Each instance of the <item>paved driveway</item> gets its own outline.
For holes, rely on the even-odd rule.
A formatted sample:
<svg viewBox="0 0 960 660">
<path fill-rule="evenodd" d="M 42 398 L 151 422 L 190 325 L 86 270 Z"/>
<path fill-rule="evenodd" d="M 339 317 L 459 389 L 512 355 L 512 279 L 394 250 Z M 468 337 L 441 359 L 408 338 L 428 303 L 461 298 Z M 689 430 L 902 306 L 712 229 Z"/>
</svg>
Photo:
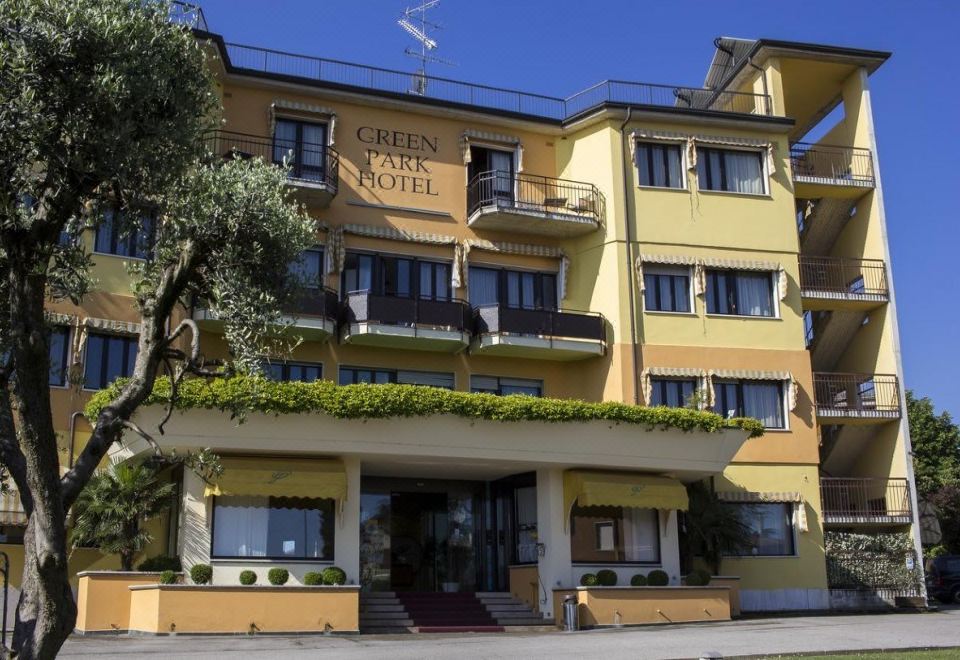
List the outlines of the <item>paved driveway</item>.
<svg viewBox="0 0 960 660">
<path fill-rule="evenodd" d="M 743 620 L 717 624 L 692 624 L 570 633 L 374 636 L 326 637 L 319 636 L 291 637 L 258 636 L 146 638 L 110 637 L 74 637 L 65 645 L 61 657 L 142 657 L 157 656 L 166 659 L 245 658 L 388 658 L 392 660 L 472 659 L 477 658 L 600 658 L 607 660 L 623 658 L 695 658 L 710 650 L 729 656 L 872 649 L 960 646 L 960 607 L 931 613 L 794 617 Z"/>
</svg>

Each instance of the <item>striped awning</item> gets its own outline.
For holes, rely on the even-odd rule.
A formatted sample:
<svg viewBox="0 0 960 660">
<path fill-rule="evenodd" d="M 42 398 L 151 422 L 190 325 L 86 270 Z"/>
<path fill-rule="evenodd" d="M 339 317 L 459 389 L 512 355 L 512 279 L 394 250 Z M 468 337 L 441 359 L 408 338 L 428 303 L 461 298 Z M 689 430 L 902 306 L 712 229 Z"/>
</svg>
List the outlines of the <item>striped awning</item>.
<svg viewBox="0 0 960 660">
<path fill-rule="evenodd" d="M 768 176 L 772 176 L 775 172 L 775 158 L 776 144 L 768 140 L 733 136 L 701 134 L 693 134 L 676 131 L 671 131 L 647 129 L 637 129 L 631 133 L 630 147 L 633 158 L 636 140 L 657 140 L 675 142 L 685 142 L 687 147 L 687 166 L 690 171 L 696 170 L 697 160 L 697 153 L 696 148 L 698 144 L 703 144 L 738 147 L 744 147 L 760 150 L 764 155 Z"/>
<path fill-rule="evenodd" d="M 454 265 L 454 271 L 459 270 L 460 282 L 465 288 L 468 284 L 467 279 L 468 266 L 467 262 L 470 251 L 474 249 L 510 254 L 556 258 L 560 259 L 558 278 L 558 295 L 560 300 L 566 299 L 567 282 L 570 265 L 570 260 L 562 248 L 551 246 L 485 240 L 481 239 L 466 239 L 462 244 L 458 257 L 462 260 Z"/>
<path fill-rule="evenodd" d="M 726 502 L 743 503 L 791 503 L 795 505 L 795 523 L 799 531 L 807 532 L 809 527 L 803 498 L 801 492 L 776 492 L 722 491 L 716 493 L 718 499 Z"/>
<path fill-rule="evenodd" d="M 345 233 L 367 237 L 427 244 L 446 245 L 453 244 L 457 241 L 455 237 L 447 235 L 401 229 L 394 227 L 353 224 L 345 224 L 341 226 Z"/>
<path fill-rule="evenodd" d="M 689 506 L 687 491 L 683 484 L 674 478 L 637 473 L 572 469 L 565 472 L 563 486 L 565 511 L 570 512 L 575 503 L 582 507 L 601 506 L 613 506 L 670 510 L 687 510 Z"/>
<path fill-rule="evenodd" d="M 786 381 L 788 398 L 789 410 L 793 411 L 796 407 L 797 401 L 797 385 L 790 371 L 743 370 L 727 369 L 713 369 L 708 372 L 708 399 L 712 406 L 713 400 L 713 379 L 726 379 L 772 381 Z"/>
<path fill-rule="evenodd" d="M 27 523 L 27 517 L 23 509 L 18 490 L 11 489 L 0 495 L 0 524 L 18 526 L 25 526 Z"/>
<path fill-rule="evenodd" d="M 276 120 L 284 116 L 297 115 L 306 115 L 311 118 L 321 117 L 327 121 L 327 140 L 329 147 L 334 145 L 335 128 L 337 115 L 334 109 L 326 106 L 321 106 L 277 97 L 270 106 L 270 134 L 274 135 Z"/>
<path fill-rule="evenodd" d="M 645 368 L 641 373 L 641 387 L 645 403 L 650 406 L 652 398 L 652 384 L 651 377 L 680 378 L 693 378 L 697 379 L 697 389 L 702 391 L 706 386 L 707 373 L 704 369 L 689 367 L 670 367 L 655 366 Z"/>
<path fill-rule="evenodd" d="M 780 262 L 774 262 L 758 260 L 743 260 L 708 257 L 700 260 L 701 270 L 698 274 L 698 278 L 706 278 L 703 270 L 708 268 L 719 269 L 754 271 L 770 272 L 777 275 L 777 287 L 780 301 L 786 299 L 788 282 L 785 270 Z"/>
<path fill-rule="evenodd" d="M 88 317 L 83 320 L 84 325 L 90 328 L 117 334 L 138 335 L 141 330 L 141 325 L 137 323 L 106 319 Z"/>
<path fill-rule="evenodd" d="M 641 254 L 636 259 L 634 264 L 638 287 L 642 296 L 646 287 L 644 276 L 643 264 L 648 263 L 664 265 L 683 266 L 697 266 L 697 258 L 684 255 L 669 255 Z M 698 286 L 696 293 L 699 295 L 700 291 Z M 695 282 L 699 283 L 699 278 L 695 278 Z"/>
<path fill-rule="evenodd" d="M 466 165 L 472 161 L 470 146 L 470 141 L 490 143 L 514 147 L 517 149 L 517 172 L 523 172 L 523 147 L 520 139 L 516 136 L 474 129 L 467 129 L 462 132 L 460 139 L 460 146 L 463 162 Z"/>
<path fill-rule="evenodd" d="M 226 495 L 330 499 L 345 500 L 347 493 L 347 475 L 342 461 L 329 459 L 291 459 L 269 458 L 226 457 L 222 459 L 224 471 L 216 483 L 205 488 L 205 496 L 222 496 Z"/>
</svg>

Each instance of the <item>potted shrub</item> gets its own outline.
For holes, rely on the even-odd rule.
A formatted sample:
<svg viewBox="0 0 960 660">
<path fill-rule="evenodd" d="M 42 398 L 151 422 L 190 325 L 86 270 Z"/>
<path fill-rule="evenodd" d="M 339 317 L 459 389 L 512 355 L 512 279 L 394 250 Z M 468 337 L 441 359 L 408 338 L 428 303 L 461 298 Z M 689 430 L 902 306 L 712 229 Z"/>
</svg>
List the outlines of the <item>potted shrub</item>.
<svg viewBox="0 0 960 660">
<path fill-rule="evenodd" d="M 596 575 L 599 585 L 607 587 L 616 585 L 618 580 L 617 572 L 609 569 L 604 569 L 599 571 L 598 571 Z"/>
<path fill-rule="evenodd" d="M 289 580 L 289 571 L 283 568 L 275 567 L 268 570 L 267 577 L 270 584 L 274 586 L 282 586 Z"/>
<path fill-rule="evenodd" d="M 323 585 L 335 586 L 344 585 L 346 582 L 346 574 L 340 567 L 332 566 L 322 570 Z"/>
<path fill-rule="evenodd" d="M 212 579 L 212 567 L 208 564 L 194 564 L 190 570 L 190 575 L 191 579 L 195 584 L 202 585 L 208 584 Z"/>
<path fill-rule="evenodd" d="M 159 584 L 165 585 L 176 584 L 178 581 L 178 575 L 176 571 L 170 570 L 165 570 L 160 573 L 159 579 Z"/>
<path fill-rule="evenodd" d="M 707 571 L 703 569 L 695 569 L 687 575 L 685 580 L 686 586 L 707 586 L 711 580 L 711 574 Z"/>
<path fill-rule="evenodd" d="M 255 572 L 251 570 L 245 570 L 240 572 L 239 578 L 240 584 L 246 586 L 254 585 L 257 580 L 257 576 Z"/>
<path fill-rule="evenodd" d="M 580 579 L 580 585 L 589 587 L 594 586 L 599 586 L 599 580 L 596 574 L 591 573 L 587 573 L 582 575 Z"/>
<path fill-rule="evenodd" d="M 646 575 L 638 573 L 632 576 L 630 582 L 631 586 L 638 587 L 643 586 L 647 586 L 648 583 Z"/>
<path fill-rule="evenodd" d="M 317 586 L 323 584 L 323 573 L 315 571 L 311 571 L 304 574 L 303 583 L 307 586 Z"/>
<path fill-rule="evenodd" d="M 659 569 L 655 569 L 648 574 L 647 579 L 648 586 L 665 586 L 669 585 L 669 575 L 664 571 Z"/>
</svg>

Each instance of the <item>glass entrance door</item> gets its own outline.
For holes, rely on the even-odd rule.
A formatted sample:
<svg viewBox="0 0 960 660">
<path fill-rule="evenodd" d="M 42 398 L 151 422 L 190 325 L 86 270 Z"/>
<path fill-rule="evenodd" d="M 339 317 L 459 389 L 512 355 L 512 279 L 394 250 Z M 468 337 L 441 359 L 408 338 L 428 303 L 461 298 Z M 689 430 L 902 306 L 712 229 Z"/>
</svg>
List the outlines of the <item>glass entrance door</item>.
<svg viewBox="0 0 960 660">
<path fill-rule="evenodd" d="M 446 493 L 393 492 L 391 496 L 390 539 L 390 588 L 396 591 L 441 591 L 441 581 L 446 580 L 444 549 L 449 530 L 449 515 Z"/>
</svg>

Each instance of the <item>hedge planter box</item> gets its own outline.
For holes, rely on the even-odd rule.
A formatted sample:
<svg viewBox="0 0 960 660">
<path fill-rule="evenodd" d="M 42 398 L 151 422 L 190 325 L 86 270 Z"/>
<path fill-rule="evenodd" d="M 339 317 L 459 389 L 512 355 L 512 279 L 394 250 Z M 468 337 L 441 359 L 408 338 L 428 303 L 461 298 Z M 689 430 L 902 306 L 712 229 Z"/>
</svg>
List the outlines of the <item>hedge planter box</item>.
<svg viewBox="0 0 960 660">
<path fill-rule="evenodd" d="M 112 632 L 125 631 L 129 629 L 130 604 L 130 586 L 152 586 L 158 584 L 160 577 L 160 572 L 88 571 L 78 573 L 79 582 L 77 597 L 77 605 L 78 609 L 75 630 L 79 633 Z"/>
<path fill-rule="evenodd" d="M 158 634 L 185 633 L 341 633 L 358 631 L 359 607 L 359 586 L 249 586 L 168 585 L 153 584 L 148 586 L 134 586 L 129 589 L 131 633 Z"/>
<path fill-rule="evenodd" d="M 722 586 L 730 588 L 730 601 L 731 615 L 734 619 L 741 615 L 740 593 L 740 577 L 736 576 L 712 576 L 708 586 Z M 686 578 L 684 577 L 684 584 L 686 584 Z"/>
<path fill-rule="evenodd" d="M 584 628 L 606 627 L 624 625 L 658 624 L 686 622 L 720 621 L 731 620 L 730 587 L 714 585 L 701 587 L 668 586 L 664 587 L 582 587 L 554 590 L 554 604 L 557 625 L 562 625 L 563 599 L 570 594 L 576 597 L 579 607 L 580 626 Z"/>
</svg>

